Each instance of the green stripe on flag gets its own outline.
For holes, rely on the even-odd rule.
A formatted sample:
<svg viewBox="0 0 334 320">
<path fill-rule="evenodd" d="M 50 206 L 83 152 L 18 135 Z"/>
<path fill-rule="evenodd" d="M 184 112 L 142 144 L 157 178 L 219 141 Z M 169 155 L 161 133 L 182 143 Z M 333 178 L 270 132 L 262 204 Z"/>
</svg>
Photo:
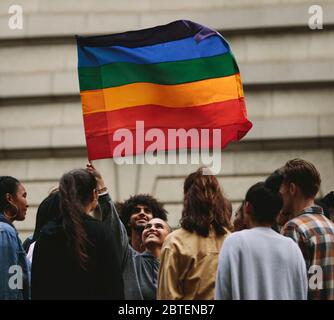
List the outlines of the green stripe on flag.
<svg viewBox="0 0 334 320">
<path fill-rule="evenodd" d="M 80 88 L 81 91 L 88 90 L 100 89 L 119 86 L 133 83 L 144 82 L 167 85 L 187 83 L 201 80 L 229 76 L 240 72 L 232 54 L 227 52 L 226 54 L 215 56 L 182 61 L 157 63 L 158 64 L 138 64 L 123 62 L 114 63 L 97 67 L 82 67 L 78 69 L 79 74 Z"/>
</svg>

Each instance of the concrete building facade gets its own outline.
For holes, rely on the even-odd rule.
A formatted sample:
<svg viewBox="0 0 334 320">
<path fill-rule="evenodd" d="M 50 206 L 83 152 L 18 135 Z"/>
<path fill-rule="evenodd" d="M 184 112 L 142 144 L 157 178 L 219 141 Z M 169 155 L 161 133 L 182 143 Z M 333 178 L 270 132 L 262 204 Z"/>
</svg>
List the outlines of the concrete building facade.
<svg viewBox="0 0 334 320">
<path fill-rule="evenodd" d="M 300 0 L 183 0 L 124 0 L 120 1 L 94 0 L 73 1 L 25 0 L 15 1 L 23 10 L 23 29 L 11 30 L 8 25 L 12 1 L 2 0 L 0 4 L 0 175 L 13 175 L 22 181 L 27 188 L 30 207 L 26 220 L 17 224 L 23 239 L 33 230 L 38 205 L 52 187 L 56 185 L 61 175 L 72 168 L 84 167 L 87 161 L 80 99 L 76 68 L 77 60 L 74 34 L 88 35 L 113 33 L 149 27 L 181 19 L 193 20 L 219 30 L 229 42 L 238 62 L 244 86 L 248 116 L 255 126 L 241 142 L 232 144 L 222 152 L 222 170 L 218 176 L 225 193 L 236 206 L 242 200 L 248 187 L 266 176 L 292 158 L 300 157 L 312 161 L 320 171 L 323 180 L 320 195 L 324 195 L 334 187 L 334 1 L 323 1 L 317 3 L 323 14 L 323 28 L 312 30 L 308 25 L 314 11 L 308 12 L 314 1 Z M 151 193 L 164 203 L 170 213 L 171 226 L 177 227 L 182 207 L 182 185 L 186 175 L 196 169 L 199 165 L 117 165 L 110 159 L 95 161 L 116 200 L 124 200 L 134 193 L 143 192 Z"/>
</svg>

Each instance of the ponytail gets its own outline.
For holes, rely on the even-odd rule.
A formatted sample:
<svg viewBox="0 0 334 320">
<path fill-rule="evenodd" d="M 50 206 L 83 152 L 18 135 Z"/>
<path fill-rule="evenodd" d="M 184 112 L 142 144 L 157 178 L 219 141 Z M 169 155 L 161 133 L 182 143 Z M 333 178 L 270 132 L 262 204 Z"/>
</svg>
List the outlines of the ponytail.
<svg viewBox="0 0 334 320">
<path fill-rule="evenodd" d="M 63 226 L 68 242 L 69 247 L 72 248 L 74 254 L 81 268 L 85 269 L 89 259 L 87 252 L 87 245 L 89 244 L 86 232 L 84 227 L 85 207 L 91 200 L 92 191 L 96 188 L 96 180 L 94 176 L 84 169 L 73 170 L 68 173 L 64 174 L 60 181 L 59 189 L 60 203 L 60 210 L 63 217 Z"/>
</svg>

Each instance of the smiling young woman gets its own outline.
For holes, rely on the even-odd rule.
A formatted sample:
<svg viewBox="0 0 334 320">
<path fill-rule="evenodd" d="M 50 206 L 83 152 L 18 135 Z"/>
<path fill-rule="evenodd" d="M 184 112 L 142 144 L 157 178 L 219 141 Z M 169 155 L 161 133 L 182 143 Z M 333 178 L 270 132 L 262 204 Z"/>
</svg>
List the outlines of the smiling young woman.
<svg viewBox="0 0 334 320">
<path fill-rule="evenodd" d="M 142 233 L 142 241 L 147 251 L 148 251 L 157 258 L 161 257 L 160 256 L 162 246 L 167 236 L 171 231 L 170 226 L 163 220 L 159 218 L 153 218 L 146 224 L 144 229 Z"/>
</svg>

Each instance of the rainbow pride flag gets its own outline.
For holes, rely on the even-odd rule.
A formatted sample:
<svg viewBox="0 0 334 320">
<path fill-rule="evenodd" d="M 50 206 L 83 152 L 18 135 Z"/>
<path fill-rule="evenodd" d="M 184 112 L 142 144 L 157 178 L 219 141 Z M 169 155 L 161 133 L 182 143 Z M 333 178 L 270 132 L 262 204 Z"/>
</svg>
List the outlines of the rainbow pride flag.
<svg viewBox="0 0 334 320">
<path fill-rule="evenodd" d="M 165 25 L 147 29 L 103 36 L 81 37 L 77 35 L 78 63 L 78 72 L 88 154 L 89 160 L 144 153 L 153 141 L 138 142 L 138 131 L 143 137 L 151 128 L 158 128 L 165 134 L 166 140 L 158 145 L 157 149 L 162 150 L 186 148 L 197 148 L 203 146 L 202 142 L 181 141 L 170 147 L 167 142 L 168 130 L 191 129 L 221 129 L 221 138 L 218 146 L 212 139 L 204 145 L 208 148 L 224 148 L 229 142 L 240 140 L 253 126 L 247 118 L 243 89 L 237 64 L 228 44 L 218 32 L 193 22 L 181 20 Z M 125 136 L 131 132 L 133 139 L 128 141 L 135 147 L 115 152 L 123 132 Z"/>
</svg>

